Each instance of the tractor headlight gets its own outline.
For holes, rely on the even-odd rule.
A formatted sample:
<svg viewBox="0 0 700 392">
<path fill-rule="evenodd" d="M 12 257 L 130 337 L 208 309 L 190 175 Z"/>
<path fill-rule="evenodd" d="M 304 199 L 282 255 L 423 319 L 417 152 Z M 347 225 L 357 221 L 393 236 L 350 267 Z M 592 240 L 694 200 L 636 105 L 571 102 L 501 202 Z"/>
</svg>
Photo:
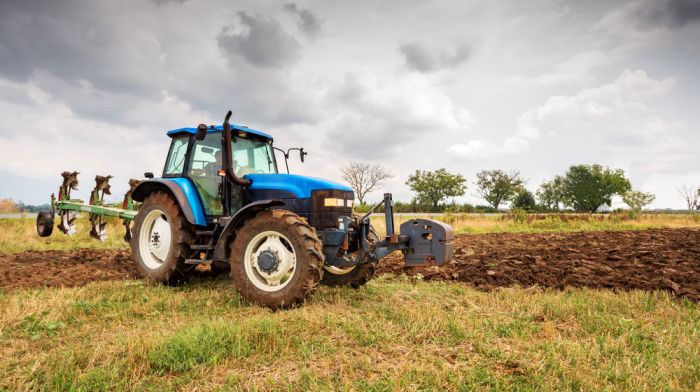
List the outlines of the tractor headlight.
<svg viewBox="0 0 700 392">
<path fill-rule="evenodd" d="M 332 198 L 325 198 L 324 201 L 324 206 L 327 207 L 353 207 L 354 202 L 355 201 L 350 199 Z"/>
<path fill-rule="evenodd" d="M 344 207 L 345 205 L 345 201 L 344 199 L 336 198 L 325 198 L 324 201 L 324 206 L 327 207 Z"/>
</svg>

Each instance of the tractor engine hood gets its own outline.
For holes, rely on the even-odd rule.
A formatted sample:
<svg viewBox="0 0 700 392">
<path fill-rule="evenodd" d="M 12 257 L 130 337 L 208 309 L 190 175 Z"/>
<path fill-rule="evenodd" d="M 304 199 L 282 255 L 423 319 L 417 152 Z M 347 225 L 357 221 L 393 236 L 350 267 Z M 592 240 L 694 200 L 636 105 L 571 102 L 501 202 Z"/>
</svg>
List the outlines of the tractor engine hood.
<svg viewBox="0 0 700 392">
<path fill-rule="evenodd" d="M 318 178 L 292 174 L 248 174 L 243 177 L 252 180 L 252 184 L 247 189 L 255 191 L 271 190 L 289 192 L 297 198 L 310 198 L 312 195 L 312 191 L 319 190 L 334 190 L 352 192 L 351 188 L 345 185 L 338 183 Z"/>
</svg>

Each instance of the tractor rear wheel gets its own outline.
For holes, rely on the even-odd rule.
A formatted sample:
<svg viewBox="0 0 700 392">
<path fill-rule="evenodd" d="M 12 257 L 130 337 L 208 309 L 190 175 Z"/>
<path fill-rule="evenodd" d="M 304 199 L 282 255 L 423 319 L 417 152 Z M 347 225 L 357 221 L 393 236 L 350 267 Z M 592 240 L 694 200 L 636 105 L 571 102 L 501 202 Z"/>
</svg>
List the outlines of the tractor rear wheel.
<svg viewBox="0 0 700 392">
<path fill-rule="evenodd" d="M 347 268 L 342 268 L 331 266 L 324 266 L 324 274 L 321 283 L 330 286 L 349 286 L 356 289 L 364 285 L 373 278 L 376 268 L 376 263 L 363 262 L 355 266 Z M 367 237 L 370 242 L 378 242 L 379 238 L 373 226 L 370 227 Z M 353 222 L 359 222 L 359 217 L 353 216 Z M 354 227 L 357 228 L 357 223 Z"/>
<path fill-rule="evenodd" d="M 322 245 L 313 228 L 297 215 L 285 210 L 271 210 L 261 212 L 247 221 L 236 232 L 230 250 L 230 274 L 236 289 L 246 300 L 275 309 L 288 308 L 302 302 L 315 290 L 322 275 L 323 256 L 321 252 Z"/>
<path fill-rule="evenodd" d="M 183 284 L 194 271 L 194 266 L 185 264 L 185 260 L 191 253 L 189 244 L 193 241 L 193 229 L 186 220 L 177 203 L 170 195 L 164 192 L 154 192 L 146 198 L 134 220 L 133 236 L 130 243 L 138 272 L 144 278 L 151 281 L 173 285 Z"/>
<path fill-rule="evenodd" d="M 52 233 L 54 224 L 54 220 L 53 216 L 51 212 L 45 211 L 40 211 L 37 216 L 36 226 L 38 235 L 41 237 L 49 237 Z"/>
</svg>

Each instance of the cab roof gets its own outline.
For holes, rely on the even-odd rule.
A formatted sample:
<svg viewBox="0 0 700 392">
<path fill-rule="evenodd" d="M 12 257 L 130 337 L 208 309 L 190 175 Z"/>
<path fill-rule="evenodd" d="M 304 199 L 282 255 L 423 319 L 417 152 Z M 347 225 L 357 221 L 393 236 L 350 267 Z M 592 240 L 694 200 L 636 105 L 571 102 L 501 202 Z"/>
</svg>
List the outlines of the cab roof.
<svg viewBox="0 0 700 392">
<path fill-rule="evenodd" d="M 232 131 L 240 131 L 245 132 L 265 138 L 270 139 L 272 138 L 272 136 L 263 132 L 246 127 L 241 125 L 231 124 Z M 190 134 L 195 134 L 197 129 L 196 127 L 187 127 L 185 128 L 174 129 L 167 132 L 168 136 L 172 137 L 176 135 L 185 133 Z M 219 125 L 217 126 L 210 126 L 206 132 L 212 132 L 223 131 L 223 125 Z"/>
</svg>

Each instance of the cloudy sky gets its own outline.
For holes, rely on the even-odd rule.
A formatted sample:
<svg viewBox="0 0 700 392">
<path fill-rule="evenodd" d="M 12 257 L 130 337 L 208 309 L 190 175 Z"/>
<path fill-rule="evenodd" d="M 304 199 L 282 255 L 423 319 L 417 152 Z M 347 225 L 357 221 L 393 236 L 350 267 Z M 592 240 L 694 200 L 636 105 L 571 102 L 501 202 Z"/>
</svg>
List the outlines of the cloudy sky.
<svg viewBox="0 0 700 392">
<path fill-rule="evenodd" d="M 374 198 L 386 189 L 394 192 L 396 199 L 409 200 L 412 195 L 403 182 L 413 170 L 443 168 L 464 174 L 470 180 L 466 201 L 477 203 L 473 182 L 477 170 L 496 168 L 521 171 L 531 190 L 573 164 L 594 162 L 625 169 L 635 188 L 657 194 L 656 207 L 683 207 L 675 188 L 682 184 L 700 184 L 700 142 L 700 0 L 596 1 L 533 0 L 529 1 L 301 1 L 291 2 L 171 0 L 141 1 L 0 1 L 0 197 L 21 197 L 29 203 L 43 202 L 58 185 L 62 169 L 82 171 L 82 196 L 86 198 L 95 174 L 113 174 L 113 193 L 122 193 L 129 178 L 141 178 L 143 171 L 161 172 L 168 144 L 165 130 L 202 123 L 220 123 L 226 110 L 233 109 L 234 122 L 271 133 L 279 147 L 303 146 L 310 152 L 305 164 L 292 160 L 293 172 L 339 179 L 339 165 L 355 159 L 382 163 L 396 175 Z"/>
</svg>

